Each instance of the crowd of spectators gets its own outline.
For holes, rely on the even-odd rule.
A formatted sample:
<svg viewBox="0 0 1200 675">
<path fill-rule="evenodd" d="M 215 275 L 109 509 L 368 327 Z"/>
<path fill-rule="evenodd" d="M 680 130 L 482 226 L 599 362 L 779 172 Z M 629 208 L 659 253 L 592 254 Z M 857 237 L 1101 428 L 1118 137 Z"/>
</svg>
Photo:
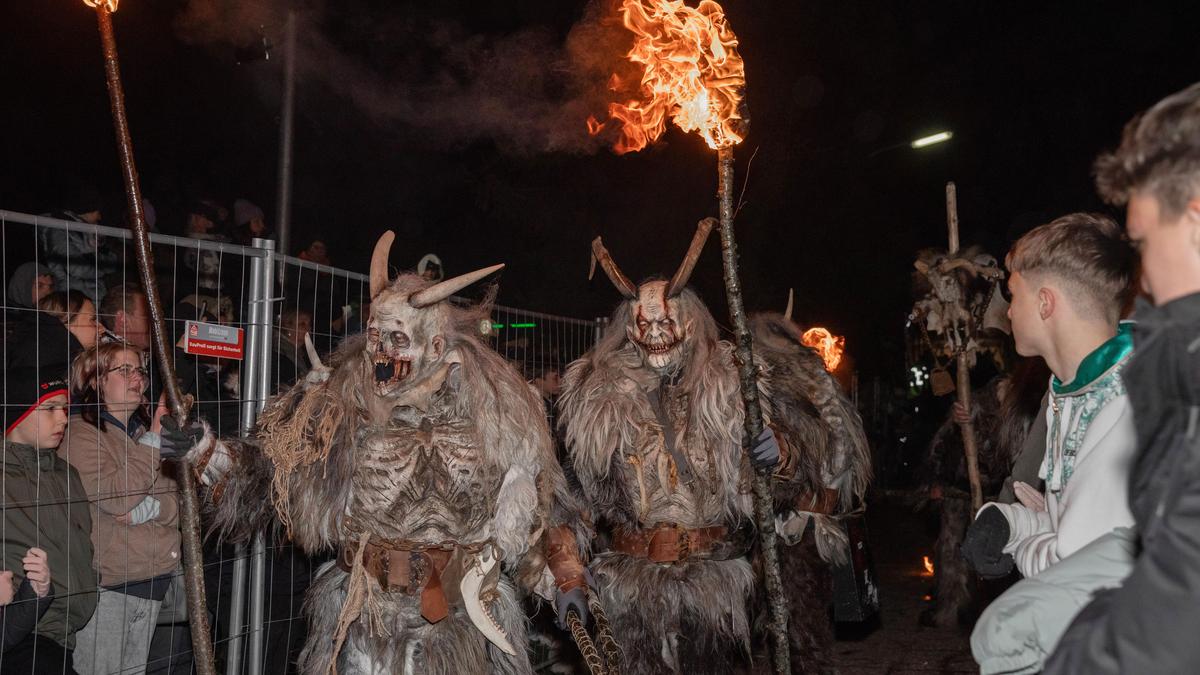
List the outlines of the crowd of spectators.
<svg viewBox="0 0 1200 675">
<path fill-rule="evenodd" d="M 9 240 L 3 297 L 4 519 L 3 568 L 0 572 L 0 673 L 188 672 L 190 655 L 182 580 L 177 486 L 163 462 L 164 447 L 186 446 L 190 438 L 163 432 L 163 380 L 153 353 L 150 309 L 127 240 L 95 229 L 40 227 L 26 249 Z M 186 329 L 189 321 L 239 326 L 246 309 L 243 262 L 211 247 L 178 246 L 172 251 L 156 247 L 158 290 L 164 301 L 174 369 L 182 393 L 193 397 L 195 414 L 218 433 L 236 435 L 241 427 L 240 362 L 188 353 Z M 335 297 L 328 278 L 313 280 L 298 275 L 284 279 L 284 302 L 276 305 L 276 392 L 298 380 L 310 366 L 304 336 L 314 329 L 326 335 L 317 341 L 327 352 L 347 329 L 361 327 L 348 306 L 316 327 L 313 311 L 305 309 L 320 292 Z M 273 237 L 261 209 L 246 199 L 234 201 L 232 211 L 207 198 L 188 205 L 177 232 L 193 240 L 248 245 L 253 239 Z M 289 547 L 269 550 L 269 563 L 274 569 L 268 618 L 273 631 L 302 636 L 297 601 L 313 567 Z M 212 620 L 221 636 L 232 632 L 217 607 L 228 607 L 233 550 L 209 542 L 204 549 Z M 106 225 L 101 198 L 86 188 L 69 207 L 52 211 L 49 216 L 86 225 Z M 268 665 L 283 673 L 298 640 L 284 638 L 268 648 Z M 324 241 L 315 241 L 298 252 L 303 260 L 331 264 Z M 155 209 L 146 201 L 147 225 L 158 232 Z"/>
</svg>

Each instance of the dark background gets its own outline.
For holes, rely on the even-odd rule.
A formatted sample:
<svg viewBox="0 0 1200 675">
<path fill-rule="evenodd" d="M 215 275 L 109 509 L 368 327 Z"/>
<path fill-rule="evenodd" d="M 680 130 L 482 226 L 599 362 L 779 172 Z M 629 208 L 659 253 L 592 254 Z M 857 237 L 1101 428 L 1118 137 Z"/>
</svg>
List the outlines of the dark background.
<svg viewBox="0 0 1200 675">
<path fill-rule="evenodd" d="M 980 243 L 999 256 L 1023 230 L 1072 210 L 1100 209 L 1089 174 L 1096 153 L 1115 144 L 1130 115 L 1198 78 L 1194 10 L 1184 16 L 1183 3 L 755 2 L 724 2 L 746 63 L 752 131 L 738 151 L 738 187 L 749 177 L 737 226 L 749 309 L 782 309 L 789 286 L 796 289 L 798 318 L 844 333 L 864 375 L 899 371 L 910 267 L 916 249 L 945 244 L 943 182 L 957 181 L 964 244 Z M 603 276 L 587 282 L 588 242 L 599 233 L 630 277 L 673 272 L 699 218 L 715 214 L 715 155 L 696 137 L 669 130 L 659 145 L 637 154 L 541 152 L 477 134 L 430 134 L 445 112 L 435 100 L 408 101 L 428 122 L 420 126 L 366 114 L 327 81 L 305 76 L 298 85 L 292 249 L 320 236 L 337 265 L 365 271 L 374 239 L 387 227 L 399 232 L 392 265 L 411 268 L 425 252 L 438 252 L 451 274 L 504 261 L 500 300 L 505 304 L 580 317 L 606 315 L 618 298 Z M 185 0 L 124 0 L 114 18 L 139 169 L 164 231 L 179 231 L 182 205 L 195 196 L 248 197 L 273 217 L 278 149 L 279 51 L 267 62 L 237 63 L 232 44 L 180 39 Z M 116 225 L 123 207 L 94 16 L 79 0 L 41 0 L 0 6 L 3 150 L 0 154 L 0 208 L 37 213 L 61 206 L 87 182 L 114 198 L 105 222 Z M 498 40 L 534 28 L 550 44 L 561 43 L 584 12 L 585 3 L 561 1 L 486 3 L 464 0 L 433 3 L 345 0 L 316 12 L 318 28 L 349 58 L 362 60 L 381 83 L 410 81 L 437 65 L 441 52 L 428 27 L 452 24 L 463 42 Z M 692 280 L 720 319 L 725 315 L 718 244 L 713 236 Z M 951 143 L 919 151 L 893 146 L 945 127 L 956 133 Z"/>
</svg>

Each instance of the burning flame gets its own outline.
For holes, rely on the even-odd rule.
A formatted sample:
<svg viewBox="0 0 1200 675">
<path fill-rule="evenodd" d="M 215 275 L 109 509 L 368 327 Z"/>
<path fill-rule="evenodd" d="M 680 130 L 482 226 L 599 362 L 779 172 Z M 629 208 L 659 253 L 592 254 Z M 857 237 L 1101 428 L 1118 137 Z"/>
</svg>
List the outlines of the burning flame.
<svg viewBox="0 0 1200 675">
<path fill-rule="evenodd" d="M 639 89 L 640 99 L 609 104 L 609 117 L 621 124 L 621 136 L 614 145 L 615 151 L 622 154 L 639 150 L 657 139 L 664 132 L 668 116 L 683 131 L 697 131 L 712 149 L 729 147 L 743 141 L 745 122 L 740 109 L 745 82 L 744 65 L 737 51 L 738 40 L 729 27 L 722 7 L 712 0 L 703 0 L 693 9 L 681 0 L 623 0 L 621 11 L 624 25 L 635 35 L 634 45 L 626 58 L 645 67 Z M 589 117 L 588 128 L 594 136 L 606 126 Z M 609 88 L 620 86 L 620 80 L 614 74 Z"/>
<path fill-rule="evenodd" d="M 116 13 L 119 0 L 82 0 L 86 6 L 94 8 L 102 6 L 110 13 Z"/>
<path fill-rule="evenodd" d="M 801 343 L 816 350 L 823 360 L 826 370 L 832 373 L 840 364 L 843 357 L 845 342 L 845 337 L 832 335 L 827 329 L 820 327 L 815 327 L 806 331 L 802 336 Z"/>
<path fill-rule="evenodd" d="M 923 563 L 926 576 L 933 576 L 935 572 L 935 568 L 934 565 L 928 556 L 923 556 Z"/>
</svg>

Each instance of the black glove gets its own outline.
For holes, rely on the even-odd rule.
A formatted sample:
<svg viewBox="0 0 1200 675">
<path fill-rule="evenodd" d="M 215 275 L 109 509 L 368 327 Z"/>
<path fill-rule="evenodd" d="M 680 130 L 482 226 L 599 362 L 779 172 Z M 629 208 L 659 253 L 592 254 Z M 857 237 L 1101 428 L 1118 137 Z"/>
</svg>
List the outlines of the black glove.
<svg viewBox="0 0 1200 675">
<path fill-rule="evenodd" d="M 982 511 L 969 528 L 961 548 L 962 555 L 982 578 L 1000 578 L 1008 575 L 1014 567 L 1013 555 L 1002 552 L 1010 537 L 1010 525 L 1002 513 L 996 506 L 989 506 Z"/>
<path fill-rule="evenodd" d="M 186 427 L 181 429 L 174 418 L 166 415 L 162 420 L 162 424 L 160 454 L 164 457 L 175 458 L 184 456 L 203 439 L 205 432 L 203 425 L 197 420 L 193 419 Z"/>
<path fill-rule="evenodd" d="M 778 464 L 780 460 L 780 447 L 772 429 L 769 427 L 765 427 L 755 441 L 749 451 L 750 462 L 756 470 L 773 470 Z"/>
<path fill-rule="evenodd" d="M 587 586 L 575 588 L 565 593 L 560 592 L 556 594 L 555 601 L 557 616 L 557 624 L 560 629 L 568 630 L 567 616 L 570 611 L 575 611 L 586 628 L 590 621 L 590 614 L 587 601 L 587 593 L 594 592 L 595 584 L 590 572 L 585 568 L 584 575 Z"/>
</svg>

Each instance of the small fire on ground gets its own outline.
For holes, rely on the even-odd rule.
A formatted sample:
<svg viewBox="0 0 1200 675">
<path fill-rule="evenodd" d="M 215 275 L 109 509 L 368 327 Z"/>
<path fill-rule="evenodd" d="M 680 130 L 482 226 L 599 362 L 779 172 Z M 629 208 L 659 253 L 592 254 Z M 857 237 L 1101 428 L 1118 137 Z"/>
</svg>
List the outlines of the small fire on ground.
<svg viewBox="0 0 1200 675">
<path fill-rule="evenodd" d="M 934 565 L 929 556 L 923 556 L 923 563 L 924 569 L 923 576 L 927 576 L 932 577 L 935 573 L 935 569 Z"/>
<path fill-rule="evenodd" d="M 835 336 L 828 330 L 822 327 L 814 327 L 806 331 L 801 338 L 802 344 L 816 350 L 824 362 L 826 370 L 830 372 L 835 371 L 842 361 L 845 348 L 845 338 L 841 336 Z"/>
</svg>

